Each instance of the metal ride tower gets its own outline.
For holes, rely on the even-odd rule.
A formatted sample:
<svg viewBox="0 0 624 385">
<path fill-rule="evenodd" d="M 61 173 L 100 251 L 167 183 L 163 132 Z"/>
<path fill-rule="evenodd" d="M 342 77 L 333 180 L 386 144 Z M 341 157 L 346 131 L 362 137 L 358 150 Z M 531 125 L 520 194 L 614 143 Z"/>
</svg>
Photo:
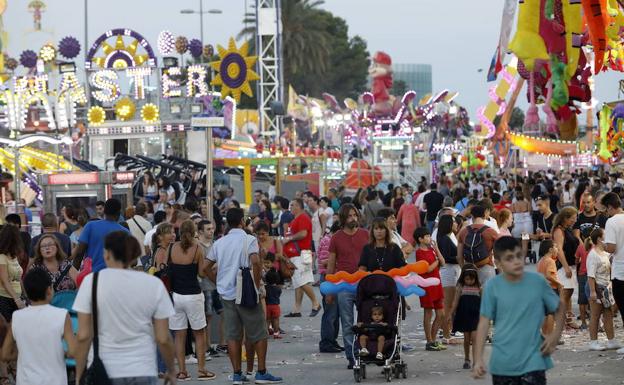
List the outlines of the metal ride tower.
<svg viewBox="0 0 624 385">
<path fill-rule="evenodd" d="M 281 120 L 274 110 L 283 99 L 283 83 L 281 21 L 280 0 L 255 0 L 256 10 L 256 39 L 258 59 L 258 72 L 260 79 L 257 85 L 257 92 L 259 104 L 259 133 L 264 136 L 273 136 L 278 140 L 281 130 Z"/>
</svg>

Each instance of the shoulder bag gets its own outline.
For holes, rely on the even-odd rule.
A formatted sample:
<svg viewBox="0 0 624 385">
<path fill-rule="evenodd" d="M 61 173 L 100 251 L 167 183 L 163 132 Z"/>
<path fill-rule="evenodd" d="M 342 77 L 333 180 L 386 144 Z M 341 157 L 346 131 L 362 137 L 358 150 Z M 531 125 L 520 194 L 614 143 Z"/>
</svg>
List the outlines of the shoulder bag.
<svg viewBox="0 0 624 385">
<path fill-rule="evenodd" d="M 246 308 L 255 308 L 259 302 L 258 290 L 254 281 L 252 273 L 252 269 L 249 265 L 249 254 L 248 250 L 249 246 L 249 241 L 245 233 L 245 244 L 243 254 L 239 262 L 239 269 L 236 280 L 236 286 L 237 294 L 235 303 Z M 244 266 L 244 261 L 247 261 L 247 267 Z"/>
<path fill-rule="evenodd" d="M 112 385 L 103 363 L 99 355 L 98 318 L 97 295 L 97 289 L 99 272 L 95 272 L 93 276 L 92 295 L 92 308 L 93 330 L 93 360 L 91 366 L 86 371 L 80 381 L 80 385 Z"/>
<path fill-rule="evenodd" d="M 172 250 L 173 244 L 171 244 L 168 249 L 168 253 L 167 264 L 160 264 L 160 269 L 153 274 L 157 277 L 162 281 L 166 288 L 168 293 L 172 293 L 171 286 L 171 273 L 170 269 Z M 156 263 L 155 258 L 153 263 Z"/>
</svg>

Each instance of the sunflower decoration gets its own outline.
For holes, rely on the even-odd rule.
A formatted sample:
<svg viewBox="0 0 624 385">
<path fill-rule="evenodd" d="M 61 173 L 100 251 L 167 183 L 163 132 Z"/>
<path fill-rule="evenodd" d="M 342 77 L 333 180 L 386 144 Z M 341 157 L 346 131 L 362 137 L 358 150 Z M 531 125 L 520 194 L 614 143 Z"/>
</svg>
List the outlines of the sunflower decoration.
<svg viewBox="0 0 624 385">
<path fill-rule="evenodd" d="M 215 86 L 221 86 L 221 94 L 223 99 L 228 95 L 232 95 L 237 102 L 240 102 L 241 92 L 250 97 L 253 95 L 249 82 L 259 79 L 259 75 L 252 70 L 258 56 L 247 56 L 248 52 L 248 43 L 246 42 L 237 49 L 234 39 L 230 38 L 227 50 L 221 46 L 217 44 L 217 50 L 221 60 L 211 63 L 212 68 L 219 72 L 210 83 Z"/>
<path fill-rule="evenodd" d="M 98 106 L 92 106 L 88 111 L 87 117 L 89 124 L 96 126 L 100 125 L 105 122 L 106 115 L 105 111 L 102 107 Z"/>
<path fill-rule="evenodd" d="M 156 123 L 159 119 L 159 110 L 157 106 L 155 104 L 151 103 L 147 103 L 142 107 L 141 112 L 141 117 L 144 122 L 147 123 L 151 124 L 152 123 Z"/>
<path fill-rule="evenodd" d="M 120 120 L 125 121 L 129 120 L 133 118 L 136 111 L 136 106 L 134 102 L 128 97 L 124 97 L 118 101 L 115 105 L 115 112 L 117 116 Z"/>
</svg>

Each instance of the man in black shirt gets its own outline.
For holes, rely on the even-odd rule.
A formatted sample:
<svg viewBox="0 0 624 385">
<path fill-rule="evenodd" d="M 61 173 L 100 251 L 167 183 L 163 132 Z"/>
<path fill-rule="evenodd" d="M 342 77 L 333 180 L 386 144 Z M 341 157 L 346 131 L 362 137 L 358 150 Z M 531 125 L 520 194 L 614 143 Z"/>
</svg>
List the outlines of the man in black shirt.
<svg viewBox="0 0 624 385">
<path fill-rule="evenodd" d="M 432 233 L 436 218 L 438 213 L 443 206 L 444 196 L 437 191 L 437 185 L 435 182 L 430 184 L 430 192 L 426 194 L 423 201 L 424 207 L 423 209 L 426 210 L 426 216 L 427 228 Z"/>
<path fill-rule="evenodd" d="M 573 231 L 575 236 L 582 241 L 589 237 L 594 229 L 600 228 L 604 229 L 606 225 L 607 217 L 601 214 L 599 214 L 595 208 L 595 200 L 593 196 L 589 194 L 585 194 L 582 198 L 583 210 L 579 215 Z"/>
<path fill-rule="evenodd" d="M 538 212 L 536 234 L 534 239 L 539 240 L 550 239 L 553 226 L 553 221 L 555 216 L 551 209 L 550 204 L 550 200 L 548 196 L 542 195 L 537 200 Z"/>
<path fill-rule="evenodd" d="M 551 239 L 551 234 L 553 227 L 553 223 L 555 216 L 551 209 L 549 196 L 545 195 L 537 197 L 537 201 L 538 212 L 537 212 L 535 233 L 530 235 L 530 239 L 537 242 L 537 251 L 534 247 L 532 252 L 529 257 L 531 263 L 536 263 L 537 261 L 536 253 L 539 248 L 539 244 L 542 240 Z"/>
</svg>

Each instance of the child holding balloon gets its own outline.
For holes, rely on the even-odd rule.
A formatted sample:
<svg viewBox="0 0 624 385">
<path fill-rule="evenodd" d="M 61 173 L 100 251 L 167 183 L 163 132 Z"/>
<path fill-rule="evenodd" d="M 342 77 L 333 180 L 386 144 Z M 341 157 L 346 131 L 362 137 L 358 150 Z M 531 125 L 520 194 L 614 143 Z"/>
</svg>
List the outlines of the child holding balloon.
<svg viewBox="0 0 624 385">
<path fill-rule="evenodd" d="M 420 302 L 421 306 L 424 310 L 423 325 L 427 342 L 426 347 L 426 351 L 438 351 L 445 350 L 446 346 L 436 341 L 438 332 L 444 319 L 444 294 L 441 282 L 437 285 L 431 286 L 424 288 L 426 293 L 424 296 L 420 297 Z M 417 242 L 416 261 L 425 261 L 429 264 L 428 271 L 420 275 L 424 278 L 440 278 L 439 267 L 445 264 L 444 259 L 436 246 L 432 241 L 430 232 L 426 228 L 422 227 L 414 230 L 414 238 Z M 432 316 L 435 311 L 435 318 L 432 324 Z"/>
</svg>

